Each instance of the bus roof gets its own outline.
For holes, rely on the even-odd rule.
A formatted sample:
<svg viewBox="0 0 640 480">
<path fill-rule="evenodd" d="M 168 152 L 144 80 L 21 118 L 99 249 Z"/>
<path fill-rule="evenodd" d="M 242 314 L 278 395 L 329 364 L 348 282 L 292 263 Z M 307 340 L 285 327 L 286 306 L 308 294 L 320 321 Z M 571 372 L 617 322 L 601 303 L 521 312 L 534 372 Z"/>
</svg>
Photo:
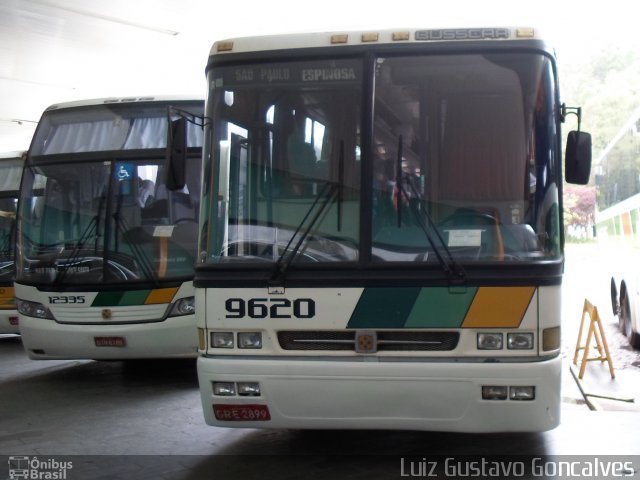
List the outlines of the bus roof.
<svg viewBox="0 0 640 480">
<path fill-rule="evenodd" d="M 396 29 L 338 32 L 306 33 L 245 37 L 216 41 L 213 45 L 209 55 L 274 50 L 304 48 L 333 47 L 362 45 L 383 44 L 415 43 L 419 44 L 441 42 L 475 41 L 528 40 L 540 39 L 537 29 L 529 27 L 486 27 L 482 28 L 410 29 Z"/>
<path fill-rule="evenodd" d="M 45 112 L 62 109 L 88 106 L 101 105 L 126 104 L 128 103 L 161 102 L 195 101 L 204 101 L 203 97 L 184 96 L 172 95 L 160 95 L 156 96 L 142 96 L 120 97 L 111 97 L 81 100 L 58 103 L 51 105 L 45 109 Z"/>
</svg>

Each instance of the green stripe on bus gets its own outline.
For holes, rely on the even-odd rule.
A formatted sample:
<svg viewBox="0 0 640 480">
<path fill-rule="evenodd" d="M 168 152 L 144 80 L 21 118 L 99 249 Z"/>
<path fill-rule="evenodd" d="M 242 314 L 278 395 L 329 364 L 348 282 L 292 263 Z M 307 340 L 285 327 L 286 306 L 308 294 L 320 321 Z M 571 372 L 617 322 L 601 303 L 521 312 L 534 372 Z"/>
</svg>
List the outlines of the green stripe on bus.
<svg viewBox="0 0 640 480">
<path fill-rule="evenodd" d="M 95 298 L 91 306 L 96 307 L 117 306 L 125 292 L 100 292 Z"/>
<path fill-rule="evenodd" d="M 407 328 L 460 328 L 477 292 L 477 287 L 455 290 L 444 287 L 434 287 L 432 288 L 422 288 L 418 296 L 407 320 L 404 326 Z"/>
<path fill-rule="evenodd" d="M 421 288 L 418 287 L 414 288 L 365 288 L 347 325 L 347 328 L 403 328 L 414 304 L 420 292 Z"/>
<path fill-rule="evenodd" d="M 95 307 L 133 306 L 140 305 L 144 305 L 147 298 L 152 290 L 134 290 L 132 291 L 106 292 L 100 292 L 95 298 L 91 306 Z"/>
<path fill-rule="evenodd" d="M 135 290 L 133 291 L 126 291 L 120 301 L 118 306 L 127 306 L 144 305 L 146 300 L 150 294 L 150 290 Z"/>
</svg>

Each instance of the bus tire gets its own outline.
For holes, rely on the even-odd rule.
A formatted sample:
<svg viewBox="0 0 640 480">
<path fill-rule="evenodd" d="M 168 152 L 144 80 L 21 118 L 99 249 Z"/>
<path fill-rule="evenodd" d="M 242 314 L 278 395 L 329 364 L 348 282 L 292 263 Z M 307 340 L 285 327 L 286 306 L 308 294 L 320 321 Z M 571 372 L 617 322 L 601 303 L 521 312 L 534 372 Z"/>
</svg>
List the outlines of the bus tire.
<svg viewBox="0 0 640 480">
<path fill-rule="evenodd" d="M 611 276 L 610 285 L 610 293 L 612 312 L 614 316 L 619 316 L 620 310 L 620 306 L 617 287 L 615 278 Z"/>
<path fill-rule="evenodd" d="M 640 334 L 634 329 L 632 319 L 633 312 L 632 308 L 633 306 L 628 293 L 626 290 L 621 298 L 621 300 L 619 320 L 621 324 L 623 333 L 627 338 L 632 348 L 636 349 L 640 349 Z"/>
</svg>

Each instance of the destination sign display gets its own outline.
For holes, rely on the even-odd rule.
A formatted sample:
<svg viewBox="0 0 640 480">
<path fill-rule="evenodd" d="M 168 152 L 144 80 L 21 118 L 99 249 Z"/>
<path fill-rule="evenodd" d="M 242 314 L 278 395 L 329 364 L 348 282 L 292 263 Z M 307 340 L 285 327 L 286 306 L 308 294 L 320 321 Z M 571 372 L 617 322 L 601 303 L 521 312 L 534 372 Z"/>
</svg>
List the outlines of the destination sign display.
<svg viewBox="0 0 640 480">
<path fill-rule="evenodd" d="M 298 85 L 329 84 L 339 84 L 359 82 L 361 78 L 361 62 L 350 60 L 334 60 L 319 62 L 292 62 L 263 65 L 245 65 L 226 68 L 216 69 L 216 87 L 248 85 L 271 85 L 294 84 Z"/>
</svg>

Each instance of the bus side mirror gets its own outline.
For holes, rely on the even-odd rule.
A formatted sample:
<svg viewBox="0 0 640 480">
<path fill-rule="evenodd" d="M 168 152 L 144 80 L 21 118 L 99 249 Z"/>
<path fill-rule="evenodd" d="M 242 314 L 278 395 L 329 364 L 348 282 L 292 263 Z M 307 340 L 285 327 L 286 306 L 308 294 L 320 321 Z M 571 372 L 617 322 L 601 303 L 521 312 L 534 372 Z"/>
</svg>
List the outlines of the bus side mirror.
<svg viewBox="0 0 640 480">
<path fill-rule="evenodd" d="M 187 123 L 186 119 L 182 117 L 169 122 L 167 141 L 167 153 L 165 165 L 166 177 L 166 186 L 168 190 L 175 191 L 183 189 L 186 182 L 186 175 L 185 171 L 186 167 L 187 149 Z"/>
<path fill-rule="evenodd" d="M 565 178 L 568 183 L 583 185 L 588 184 L 591 168 L 592 147 L 591 136 L 589 133 L 578 131 L 571 131 L 568 135 L 565 154 Z"/>
</svg>

